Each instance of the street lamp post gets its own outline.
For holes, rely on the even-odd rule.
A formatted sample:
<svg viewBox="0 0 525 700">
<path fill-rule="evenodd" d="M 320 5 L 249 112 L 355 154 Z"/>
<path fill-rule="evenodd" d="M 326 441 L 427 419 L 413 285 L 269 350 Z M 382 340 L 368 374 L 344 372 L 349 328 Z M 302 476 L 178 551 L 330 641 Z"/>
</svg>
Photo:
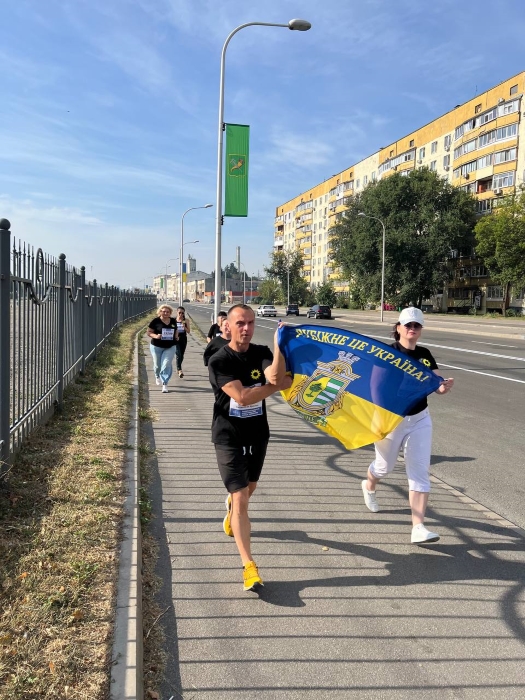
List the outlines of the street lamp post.
<svg viewBox="0 0 525 700">
<path fill-rule="evenodd" d="M 282 27 L 298 31 L 308 31 L 312 26 L 307 20 L 294 19 L 285 24 L 280 24 L 261 22 L 252 22 L 243 24 L 234 29 L 228 36 L 223 46 L 221 57 L 218 126 L 217 163 L 216 221 L 215 291 L 215 305 L 214 312 L 216 319 L 220 310 L 221 294 L 221 244 L 222 222 L 222 175 L 224 108 L 224 90 L 226 50 L 231 39 L 238 31 L 249 26 L 259 26 Z"/>
<path fill-rule="evenodd" d="M 368 215 L 363 212 L 359 212 L 358 215 L 359 216 L 375 220 L 380 222 L 383 230 L 382 247 L 382 259 L 381 282 L 381 302 L 380 321 L 383 322 L 384 310 L 384 295 L 385 273 L 385 255 L 386 233 L 385 225 L 382 219 L 372 216 Z"/>
<path fill-rule="evenodd" d="M 213 206 L 212 204 L 208 204 L 198 207 L 192 207 L 186 210 L 182 216 L 181 221 L 180 251 L 179 268 L 179 305 L 182 305 L 183 301 L 183 257 L 184 235 L 184 218 L 186 214 L 190 211 L 194 210 L 199 209 L 209 208 Z M 193 241 L 194 243 L 199 241 Z"/>
</svg>

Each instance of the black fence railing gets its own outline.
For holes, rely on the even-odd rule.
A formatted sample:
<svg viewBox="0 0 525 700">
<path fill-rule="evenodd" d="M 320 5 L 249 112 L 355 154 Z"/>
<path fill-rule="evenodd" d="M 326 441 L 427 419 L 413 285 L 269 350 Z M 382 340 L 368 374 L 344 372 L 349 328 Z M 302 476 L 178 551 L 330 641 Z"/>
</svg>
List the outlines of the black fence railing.
<svg viewBox="0 0 525 700">
<path fill-rule="evenodd" d="M 156 295 L 121 290 L 117 287 L 86 280 L 84 267 L 78 268 L 66 264 L 66 257 L 63 253 L 57 259 L 11 236 L 9 221 L 3 218 L 0 222 L 0 475 L 8 469 L 13 454 L 36 426 L 46 421 L 51 414 L 62 406 L 64 389 L 79 374 L 83 372 L 87 362 L 96 358 L 97 353 L 115 327 L 156 307 Z"/>
</svg>

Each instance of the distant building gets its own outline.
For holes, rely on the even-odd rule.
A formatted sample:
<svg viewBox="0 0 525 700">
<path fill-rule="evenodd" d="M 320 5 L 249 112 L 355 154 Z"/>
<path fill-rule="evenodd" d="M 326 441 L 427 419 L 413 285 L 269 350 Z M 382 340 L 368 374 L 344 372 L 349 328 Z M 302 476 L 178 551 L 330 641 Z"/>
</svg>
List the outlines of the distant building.
<svg viewBox="0 0 525 700">
<path fill-rule="evenodd" d="M 430 123 L 392 143 L 330 178 L 276 207 L 273 249 L 287 251 L 300 249 L 304 256 L 303 276 L 312 289 L 330 279 L 338 293 L 348 292 L 348 281 L 341 280 L 329 259 L 330 249 L 330 228 L 341 218 L 350 198 L 370 183 L 383 178 L 395 171 L 407 176 L 414 168 L 428 167 L 457 187 L 472 193 L 477 199 L 477 211 L 480 216 L 488 214 L 525 179 L 525 121 L 522 116 L 525 112 L 522 100 L 525 87 L 524 71 L 448 112 Z M 452 251 L 455 278 L 433 302 L 444 310 L 478 308 L 481 312 L 501 309 L 504 288 L 491 282 L 482 260 L 476 257 L 474 250 Z M 525 310 L 524 290 L 518 289 L 511 292 L 511 306 Z"/>
</svg>

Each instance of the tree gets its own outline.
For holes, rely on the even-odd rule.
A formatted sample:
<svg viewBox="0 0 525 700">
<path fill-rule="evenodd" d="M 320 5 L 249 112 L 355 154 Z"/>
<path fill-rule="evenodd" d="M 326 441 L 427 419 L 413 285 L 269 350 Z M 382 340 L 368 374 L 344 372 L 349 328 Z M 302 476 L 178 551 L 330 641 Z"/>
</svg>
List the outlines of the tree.
<svg viewBox="0 0 525 700">
<path fill-rule="evenodd" d="M 262 282 L 259 286 L 259 291 L 260 303 L 265 304 L 270 304 L 274 303 L 279 300 L 279 296 L 281 292 L 281 288 L 279 282 L 273 279 L 269 279 Z"/>
<path fill-rule="evenodd" d="M 263 268 L 270 279 L 278 281 L 280 285 L 280 291 L 276 299 L 283 303 L 288 301 L 288 274 L 289 276 L 289 297 L 290 303 L 297 303 L 303 305 L 307 305 L 310 301 L 311 295 L 308 289 L 308 285 L 301 273 L 303 265 L 303 254 L 298 250 L 288 252 L 276 251 L 271 254 L 271 266 Z"/>
<path fill-rule="evenodd" d="M 420 307 L 422 301 L 438 290 L 449 277 L 448 262 L 451 249 L 465 248 L 473 243 L 473 230 L 475 223 L 475 200 L 471 195 L 450 185 L 448 181 L 427 168 L 410 171 L 408 177 L 395 173 L 376 183 L 372 183 L 361 193 L 351 198 L 341 221 L 329 230 L 333 236 L 331 258 L 341 270 L 343 276 L 349 279 L 360 300 L 377 301 L 380 297 L 383 228 L 378 220 L 358 216 L 359 211 L 384 221 L 386 232 L 385 277 L 385 298 L 400 306 L 411 302 Z"/>
<path fill-rule="evenodd" d="M 475 228 L 476 244 L 476 252 L 483 260 L 493 281 L 503 286 L 504 291 L 503 295 L 502 312 L 504 316 L 509 305 L 510 285 L 520 288 L 525 286 L 525 186 L 522 185 L 516 193 L 505 198 L 492 214 L 485 216 L 479 220 Z"/>
<path fill-rule="evenodd" d="M 327 305 L 331 307 L 334 307 L 337 301 L 337 296 L 333 287 L 333 283 L 327 282 L 317 287 L 316 292 L 316 301 L 318 304 Z"/>
</svg>

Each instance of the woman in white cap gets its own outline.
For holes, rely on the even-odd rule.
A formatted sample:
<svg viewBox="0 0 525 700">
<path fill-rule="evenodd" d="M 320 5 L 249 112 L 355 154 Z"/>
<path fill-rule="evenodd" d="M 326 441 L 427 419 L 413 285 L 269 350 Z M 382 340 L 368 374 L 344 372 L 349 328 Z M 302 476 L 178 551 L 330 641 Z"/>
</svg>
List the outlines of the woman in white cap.
<svg viewBox="0 0 525 700">
<path fill-rule="evenodd" d="M 400 449 L 404 448 L 405 462 L 409 485 L 409 500 L 412 513 L 412 526 L 411 542 L 417 545 L 439 541 L 439 535 L 427 529 L 423 523 L 430 489 L 430 478 L 429 480 L 432 435 L 432 424 L 425 397 L 417 403 L 399 425 L 382 440 L 375 443 L 375 459 L 369 466 L 367 478 L 361 482 L 366 507 L 373 512 L 379 512 L 379 505 L 376 498 L 376 487 L 379 481 L 394 469 Z M 434 358 L 428 349 L 417 345 L 424 323 L 424 316 L 420 308 L 408 307 L 402 311 L 392 332 L 395 342 L 391 345 L 399 351 L 419 361 L 436 374 L 441 376 Z M 440 394 L 447 394 L 453 386 L 454 380 L 450 378 L 444 380 L 435 393 Z"/>
</svg>

